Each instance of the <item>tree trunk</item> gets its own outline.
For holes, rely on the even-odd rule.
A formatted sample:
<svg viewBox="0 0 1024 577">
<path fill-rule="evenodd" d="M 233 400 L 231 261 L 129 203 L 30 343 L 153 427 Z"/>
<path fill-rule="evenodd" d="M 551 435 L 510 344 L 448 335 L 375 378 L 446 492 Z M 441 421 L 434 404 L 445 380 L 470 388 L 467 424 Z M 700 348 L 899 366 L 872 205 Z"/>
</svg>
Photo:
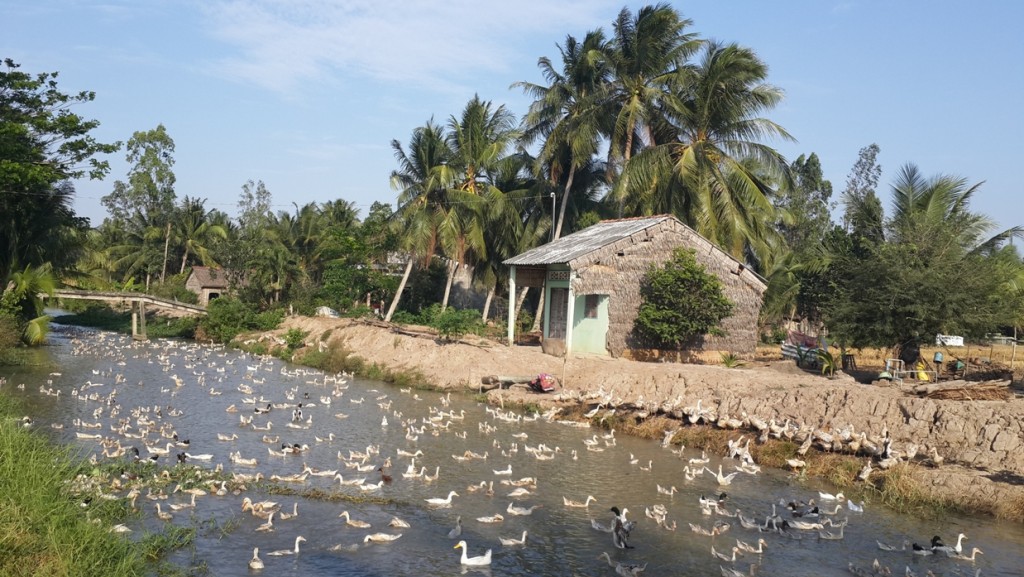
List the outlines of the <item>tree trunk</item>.
<svg viewBox="0 0 1024 577">
<path fill-rule="evenodd" d="M 185 270 L 187 261 L 187 259 L 189 252 L 189 247 L 187 243 L 185 245 L 185 251 L 182 262 L 181 267 L 180 273 L 178 274 L 183 274 Z"/>
<path fill-rule="evenodd" d="M 169 248 L 170 232 L 172 223 L 168 222 L 165 235 L 165 245 L 162 270 L 160 279 L 160 283 L 164 285 L 167 267 Z"/>
<path fill-rule="evenodd" d="M 560 236 L 563 226 L 571 188 L 574 179 L 575 169 L 575 164 L 573 164 L 570 169 L 562 198 L 562 205 L 560 208 L 556 226 L 553 238 L 557 240 Z"/>
<path fill-rule="evenodd" d="M 513 319 L 518 320 L 518 316 L 526 297 L 528 293 L 529 287 L 522 287 L 522 288 L 514 303 L 515 308 L 513 316 Z"/>
<path fill-rule="evenodd" d="M 390 305 L 384 320 L 386 322 L 390 322 L 399 302 L 411 272 L 413 265 L 413 258 L 410 254 L 402 279 Z"/>
<path fill-rule="evenodd" d="M 531 328 L 531 332 L 536 332 L 541 330 L 541 325 L 543 314 L 545 302 L 545 295 L 542 287 L 542 291 L 539 299 L 537 308 L 533 324 Z"/>
<path fill-rule="evenodd" d="M 487 323 L 491 305 L 496 292 L 496 286 L 492 286 L 488 292 L 484 305 L 483 310 L 482 317 L 482 321 L 485 325 Z"/>
<path fill-rule="evenodd" d="M 459 266 L 458 262 L 454 262 L 449 265 L 449 272 L 443 299 L 441 312 L 444 312 L 447 308 L 451 290 L 453 283 L 455 274 L 457 271 Z"/>
</svg>

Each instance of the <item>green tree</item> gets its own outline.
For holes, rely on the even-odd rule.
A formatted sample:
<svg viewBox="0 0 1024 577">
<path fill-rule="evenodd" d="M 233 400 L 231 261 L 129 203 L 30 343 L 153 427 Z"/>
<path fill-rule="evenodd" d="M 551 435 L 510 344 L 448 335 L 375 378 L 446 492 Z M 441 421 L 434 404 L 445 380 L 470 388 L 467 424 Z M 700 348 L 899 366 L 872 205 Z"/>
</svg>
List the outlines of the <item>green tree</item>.
<svg viewBox="0 0 1024 577">
<path fill-rule="evenodd" d="M 211 214 L 205 210 L 205 200 L 185 196 L 175 214 L 172 227 L 174 236 L 180 244 L 183 251 L 179 274 L 184 274 L 190 256 L 197 258 L 203 266 L 217 266 L 217 262 L 212 256 L 209 248 L 216 238 L 227 239 L 227 230 L 211 218 Z"/>
<path fill-rule="evenodd" d="M 876 188 L 882 169 L 877 160 L 881 148 L 876 144 L 872 144 L 859 150 L 857 160 L 848 176 L 846 186 L 842 195 L 842 202 L 844 206 L 844 229 L 852 232 L 859 242 L 879 242 L 883 237 L 883 208 L 876 192 Z"/>
<path fill-rule="evenodd" d="M 633 154 L 643 147 L 658 145 L 653 128 L 662 121 L 664 101 L 671 96 L 679 75 L 685 74 L 687 61 L 701 43 L 694 33 L 686 32 L 692 21 L 684 18 L 668 4 L 642 6 L 635 15 L 627 8 L 623 8 L 613 24 L 612 59 L 613 76 L 606 102 L 614 122 L 610 137 L 609 156 L 613 165 L 623 166 L 628 164 Z"/>
<path fill-rule="evenodd" d="M 681 350 L 695 339 L 706 334 L 721 334 L 720 323 L 731 314 L 734 305 L 723 293 L 722 282 L 697 262 L 693 250 L 677 249 L 670 260 L 662 266 L 652 266 L 641 283 L 641 304 L 634 325 L 634 335 L 641 343 L 658 348 Z"/>
<path fill-rule="evenodd" d="M 94 101 L 95 93 L 87 91 L 71 94 L 63 93 L 58 86 L 58 73 L 29 74 L 21 71 L 18 64 L 7 57 L 0 68 L 0 282 L 6 282 L 14 270 L 51 263 L 54 271 L 60 274 L 73 266 L 88 226 L 87 220 L 76 217 L 71 207 L 73 188 L 69 181 L 78 178 L 102 179 L 109 171 L 109 164 L 98 156 L 115 152 L 121 143 L 107 144 L 98 142 L 90 133 L 100 125 L 98 121 L 86 119 L 72 112 L 73 106 Z"/>
<path fill-rule="evenodd" d="M 809 156 L 801 155 L 789 165 L 793 180 L 791 186 L 780 187 L 774 205 L 780 216 L 779 228 L 788 247 L 799 255 L 805 253 L 812 247 L 820 244 L 832 224 L 830 211 L 831 207 L 832 185 L 824 176 L 818 156 L 812 152 Z"/>
<path fill-rule="evenodd" d="M 1016 227 L 988 236 L 994 221 L 969 210 L 969 202 L 981 185 L 970 185 L 962 178 L 944 175 L 926 178 L 912 164 L 902 168 L 892 187 L 894 214 L 886 223 L 880 241 L 862 244 L 859 251 L 853 250 L 834 258 L 837 294 L 827 311 L 828 329 L 853 346 L 896 346 L 930 339 L 937 333 L 979 337 L 1002 326 L 1011 326 L 1019 316 L 1021 307 L 1013 292 L 1014 282 L 1021 274 L 1021 260 L 1014 247 L 1005 243 L 1022 232 Z"/>
<path fill-rule="evenodd" d="M 126 182 L 115 181 L 112 192 L 101 199 L 114 221 L 125 223 L 133 230 L 133 238 L 144 239 L 146 243 L 161 244 L 163 256 L 159 265 L 160 283 L 165 279 L 169 255 L 173 214 L 175 209 L 176 195 L 174 190 L 175 178 L 173 170 L 175 144 L 161 123 L 154 129 L 147 131 L 136 131 L 128 141 L 126 159 L 131 166 Z M 152 230 L 162 231 L 159 235 Z M 150 281 L 147 273 L 147 287 Z"/>
<path fill-rule="evenodd" d="M 752 50 L 737 45 L 711 42 L 705 44 L 701 61 L 686 75 L 677 76 L 676 91 L 663 98 L 671 130 L 665 130 L 677 136 L 641 153 L 626 167 L 617 192 L 632 212 L 642 214 L 671 213 L 738 259 L 754 258 L 762 262 L 771 262 L 774 247 L 782 244 L 775 239 L 773 198 L 775 182 L 789 182 L 789 168 L 782 155 L 760 140 L 773 137 L 792 139 L 780 125 L 758 115 L 772 108 L 781 100 L 782 94 L 778 88 L 765 83 L 768 69 Z"/>
<path fill-rule="evenodd" d="M 452 171 L 447 168 L 453 155 L 443 128 L 432 120 L 414 130 L 410 139 L 408 153 L 397 139 L 391 142 L 399 167 L 391 172 L 391 187 L 399 191 L 398 204 L 393 222 L 399 233 L 399 248 L 408 255 L 406 268 L 384 320 L 390 321 L 397 307 L 416 261 L 421 261 L 424 267 L 428 266 L 438 250 L 440 228 L 447 214 L 447 193 L 453 181 Z"/>
<path fill-rule="evenodd" d="M 572 36 L 567 36 L 564 47 L 558 45 L 562 62 L 561 71 L 557 70 L 548 57 L 541 57 L 537 63 L 548 85 L 521 82 L 513 84 L 535 99 L 523 121 L 523 143 L 527 145 L 542 140 L 537 162 L 552 187 L 561 191 L 558 215 L 550 215 L 556 222 L 552 238 L 559 239 L 563 230 L 577 172 L 591 165 L 601 143 L 602 128 L 606 123 L 602 98 L 611 78 L 611 70 L 608 56 L 610 48 L 601 30 L 589 32 L 581 43 Z"/>
</svg>

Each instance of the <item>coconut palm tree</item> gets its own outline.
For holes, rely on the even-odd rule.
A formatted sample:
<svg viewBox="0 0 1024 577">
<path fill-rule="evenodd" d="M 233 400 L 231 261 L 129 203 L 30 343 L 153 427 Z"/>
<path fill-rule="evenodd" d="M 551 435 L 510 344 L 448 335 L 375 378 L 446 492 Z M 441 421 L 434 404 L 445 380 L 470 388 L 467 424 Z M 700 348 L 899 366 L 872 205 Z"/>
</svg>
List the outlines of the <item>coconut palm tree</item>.
<svg viewBox="0 0 1024 577">
<path fill-rule="evenodd" d="M 623 8 L 613 24 L 612 59 L 613 76 L 606 102 L 615 122 L 610 136 L 609 158 L 613 166 L 619 163 L 628 164 L 632 156 L 643 147 L 657 144 L 652 128 L 661 122 L 663 101 L 671 96 L 680 75 L 686 76 L 688 58 L 702 45 L 695 33 L 685 31 L 693 22 L 684 18 L 667 3 L 641 7 L 635 15 L 627 8 Z"/>
<path fill-rule="evenodd" d="M 900 169 L 892 186 L 893 200 L 893 213 L 889 228 L 892 242 L 921 242 L 936 238 L 936 232 L 941 229 L 946 232 L 943 236 L 958 244 L 960 249 L 970 252 L 984 251 L 996 247 L 1021 234 L 1023 228 L 1015 227 L 1001 231 L 991 236 L 986 236 L 995 226 L 995 220 L 983 215 L 969 211 L 969 202 L 983 183 L 969 184 L 965 178 L 941 174 L 927 179 L 914 164 L 907 164 Z M 936 258 L 945 252 L 945 247 L 937 247 Z"/>
<path fill-rule="evenodd" d="M 438 238 L 440 224 L 446 216 L 446 202 L 447 192 L 454 181 L 448 162 L 454 157 L 443 128 L 430 119 L 425 125 L 414 130 L 410 140 L 407 152 L 396 139 L 391 142 L 399 167 L 391 172 L 391 187 L 399 192 L 397 207 L 393 220 L 400 234 L 399 247 L 409 256 L 402 279 L 385 316 L 386 322 L 391 320 L 416 260 L 426 263 L 435 255 L 440 243 Z"/>
<path fill-rule="evenodd" d="M 210 220 L 209 215 L 204 206 L 206 200 L 185 196 L 173 221 L 174 235 L 183 248 L 183 252 L 179 274 L 184 274 L 190 256 L 197 257 L 203 266 L 217 266 L 217 262 L 210 253 L 209 247 L 210 243 L 214 238 L 227 239 L 227 231 L 220 225 Z"/>
<path fill-rule="evenodd" d="M 513 84 L 535 99 L 523 121 L 523 143 L 529 145 L 539 139 L 543 141 L 537 160 L 552 187 L 561 188 L 560 209 L 557 217 L 553 237 L 559 238 L 564 227 L 566 211 L 577 172 L 580 168 L 589 165 L 598 151 L 602 133 L 609 130 L 602 99 L 611 77 L 609 54 L 610 47 L 601 30 L 588 32 L 582 43 L 572 36 L 567 36 L 564 47 L 558 46 L 562 61 L 561 71 L 557 70 L 548 57 L 541 57 L 537 63 L 548 84 L 544 85 L 522 82 Z"/>
<path fill-rule="evenodd" d="M 628 209 L 640 214 L 672 213 L 739 259 L 770 260 L 772 238 L 778 234 L 773 230 L 773 184 L 789 178 L 789 167 L 782 155 L 760 140 L 771 137 L 792 139 L 781 126 L 759 115 L 775 106 L 781 99 L 782 91 L 764 82 L 768 68 L 751 50 L 732 44 L 710 42 L 705 45 L 701 60 L 673 94 L 662 101 L 668 124 L 676 137 L 640 153 L 627 168 L 616 192 Z"/>
</svg>

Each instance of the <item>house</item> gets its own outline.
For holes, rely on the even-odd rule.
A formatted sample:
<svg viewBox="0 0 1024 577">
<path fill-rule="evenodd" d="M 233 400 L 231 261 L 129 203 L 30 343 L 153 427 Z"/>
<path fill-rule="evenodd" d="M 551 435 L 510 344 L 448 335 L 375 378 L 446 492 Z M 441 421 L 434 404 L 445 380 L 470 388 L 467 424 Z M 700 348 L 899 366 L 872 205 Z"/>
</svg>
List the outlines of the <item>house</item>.
<svg viewBox="0 0 1024 577">
<path fill-rule="evenodd" d="M 766 286 L 765 280 L 724 251 L 671 215 L 604 221 L 504 261 L 510 268 L 510 294 L 516 294 L 517 287 L 540 287 L 544 291 L 543 348 L 546 353 L 558 356 L 580 353 L 620 356 L 628 355 L 639 347 L 631 333 L 641 303 L 640 284 L 650 266 L 665 263 L 677 248 L 683 247 L 694 250 L 697 261 L 722 281 L 725 294 L 735 305 L 733 314 L 722 322 L 723 336 L 704 335 L 688 353 L 695 359 L 716 360 L 721 352 L 752 353 L 758 340 L 757 322 Z M 513 341 L 514 319 L 509 311 L 509 343 Z"/>
<path fill-rule="evenodd" d="M 198 304 L 203 307 L 208 306 L 209 302 L 227 293 L 229 288 L 229 282 L 225 270 L 201 266 L 194 266 L 186 281 L 185 287 L 198 296 Z"/>
</svg>

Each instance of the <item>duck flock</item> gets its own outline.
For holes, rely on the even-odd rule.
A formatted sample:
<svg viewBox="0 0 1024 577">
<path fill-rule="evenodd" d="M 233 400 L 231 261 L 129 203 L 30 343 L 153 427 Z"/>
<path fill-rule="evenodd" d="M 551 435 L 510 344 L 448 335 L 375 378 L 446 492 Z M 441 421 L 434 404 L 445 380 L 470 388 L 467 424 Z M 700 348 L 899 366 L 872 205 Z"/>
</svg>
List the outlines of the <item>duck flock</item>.
<svg viewBox="0 0 1024 577">
<path fill-rule="evenodd" d="M 681 567 L 699 567 L 729 577 L 756 575 L 982 575 L 985 554 L 962 532 L 948 543 L 932 535 L 892 535 L 872 549 L 853 552 L 843 545 L 852 533 L 869 542 L 870 505 L 789 483 L 767 495 L 756 487 L 763 474 L 749 452 L 750 443 L 774 437 L 800 442 L 800 455 L 813 447 L 865 455 L 864 480 L 876 469 L 915 457 L 918 447 L 896 449 L 884 430 L 878 436 L 848 428 L 830 431 L 746 415 L 733 418 L 702 406 L 646 408 L 678 414 L 683 423 L 708 424 L 737 431 L 727 459 L 716 459 L 672 443 L 676 430 L 667 431 L 654 458 L 637 458 L 618 442 L 614 430 L 579 435 L 553 434 L 549 438 L 578 439 L 561 447 L 530 440 L 542 426 L 564 432 L 589 424 L 560 418 L 557 409 L 528 415 L 479 404 L 456 410 L 450 395 L 401 388 L 375 389 L 344 374 L 328 374 L 218 347 L 168 340 L 137 342 L 99 331 L 69 340 L 71 355 L 95 357 L 97 368 L 87 375 L 52 374 L 39 393 L 73 403 L 75 418 L 67 423 L 26 416 L 25 426 L 48 427 L 93 449 L 93 459 L 154 462 L 152 475 L 122 475 L 95 487 L 92 498 L 123 499 L 162 523 L 191 518 L 212 502 L 220 512 L 227 502 L 241 519 L 232 539 L 244 541 L 252 556 L 239 573 L 273 571 L 284 557 L 300 563 L 304 554 L 352 556 L 370 548 L 389 547 L 396 558 L 408 555 L 401 538 L 416 540 L 415 556 L 428 544 L 431 571 L 527 567 L 512 574 L 686 574 Z M 265 491 L 266 484 L 343 496 L 326 502 L 278 498 Z M 154 489 L 163 465 L 195 472 L 172 490 Z M 223 417 L 189 434 L 189 414 L 199 403 Z M 803 549 L 820 556 L 813 567 L 772 562 L 773 552 L 784 551 L 794 560 Z M 627 408 L 607 394 L 580 400 L 595 405 L 591 417 Z M 331 511 L 331 525 L 302 526 L 307 506 Z M 533 549 L 562 560 L 560 566 L 538 565 Z M 121 405 L 122 397 L 138 398 L 142 390 L 151 401 L 130 407 Z M 589 483 L 589 470 L 603 470 L 610 483 Z M 564 551 L 564 528 L 568 524 L 576 543 Z M 132 538 L 129 525 L 110 528 Z M 154 365 L 139 379 L 138 364 Z"/>
</svg>

